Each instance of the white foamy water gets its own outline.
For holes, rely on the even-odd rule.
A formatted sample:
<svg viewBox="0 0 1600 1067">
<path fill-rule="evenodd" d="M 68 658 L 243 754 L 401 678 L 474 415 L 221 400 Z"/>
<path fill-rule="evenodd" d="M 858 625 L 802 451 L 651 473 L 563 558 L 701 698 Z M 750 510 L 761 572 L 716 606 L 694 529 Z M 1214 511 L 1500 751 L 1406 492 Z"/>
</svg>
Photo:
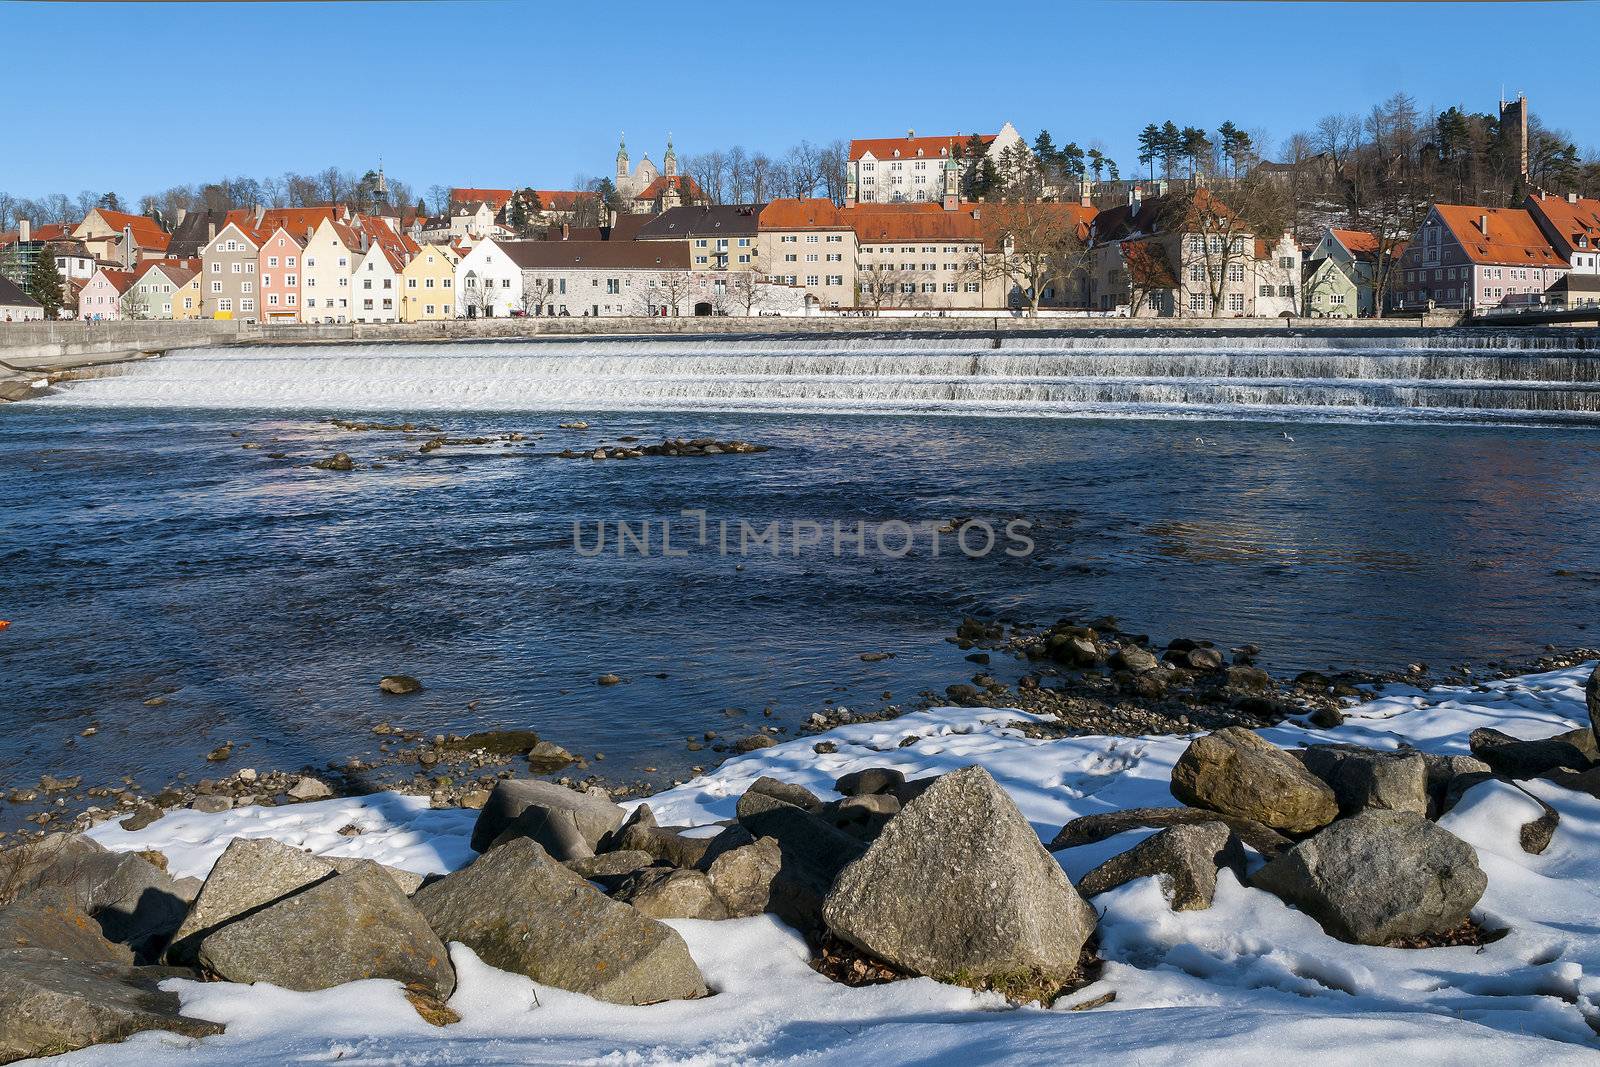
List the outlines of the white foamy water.
<svg viewBox="0 0 1600 1067">
<path fill-rule="evenodd" d="M 493 343 L 254 346 L 189 350 L 131 367 L 121 374 L 70 385 L 47 402 L 136 407 L 400 410 L 657 410 L 1082 415 L 1296 414 L 1317 417 L 1589 419 L 1600 413 L 1600 359 L 1587 336 L 1519 336 L 1461 333 L 1422 337 L 1262 336 L 1199 338 L 1188 336 L 1051 337 L 783 338 L 556 340 Z"/>
</svg>

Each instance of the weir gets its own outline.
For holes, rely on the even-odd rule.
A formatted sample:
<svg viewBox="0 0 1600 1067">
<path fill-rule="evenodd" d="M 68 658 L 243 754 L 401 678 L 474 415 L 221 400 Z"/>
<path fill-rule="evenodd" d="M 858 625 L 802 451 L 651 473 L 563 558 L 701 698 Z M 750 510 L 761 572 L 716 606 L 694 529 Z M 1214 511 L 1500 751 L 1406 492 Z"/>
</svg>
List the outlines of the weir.
<svg viewBox="0 0 1600 1067">
<path fill-rule="evenodd" d="M 1438 331 L 1411 336 L 1134 334 L 982 337 L 960 336 L 543 340 L 457 344 L 355 344 L 197 348 L 129 366 L 118 374 L 72 384 L 42 402 L 105 406 L 362 410 L 646 410 L 937 413 L 1056 416 L 1108 414 L 1265 414 L 1295 412 L 1332 417 L 1491 418 L 1590 421 L 1600 415 L 1600 357 L 1593 338 L 1581 333 L 1525 335 Z"/>
</svg>

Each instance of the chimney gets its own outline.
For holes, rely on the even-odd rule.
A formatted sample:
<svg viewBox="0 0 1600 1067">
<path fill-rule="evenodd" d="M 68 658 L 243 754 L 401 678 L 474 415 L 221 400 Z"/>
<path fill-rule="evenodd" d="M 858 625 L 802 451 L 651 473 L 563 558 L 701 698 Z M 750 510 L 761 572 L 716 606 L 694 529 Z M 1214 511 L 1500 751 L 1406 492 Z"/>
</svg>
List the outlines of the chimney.
<svg viewBox="0 0 1600 1067">
<path fill-rule="evenodd" d="M 1086 208 L 1092 206 L 1093 183 L 1086 180 L 1080 183 L 1080 205 Z"/>
<path fill-rule="evenodd" d="M 561 240 L 565 241 L 570 239 L 570 223 L 564 220 L 561 225 Z"/>
<path fill-rule="evenodd" d="M 216 238 L 216 222 L 208 220 L 207 226 L 208 230 L 208 243 Z"/>
<path fill-rule="evenodd" d="M 1479 225 L 1482 233 L 1486 238 L 1489 234 L 1489 215 L 1487 213 L 1480 215 Z"/>
<path fill-rule="evenodd" d="M 187 210 L 184 208 L 179 208 L 176 212 L 175 228 L 182 225 L 187 215 Z"/>
<path fill-rule="evenodd" d="M 256 226 L 260 226 L 264 217 L 265 208 L 259 204 L 254 205 L 254 215 Z"/>
<path fill-rule="evenodd" d="M 1575 192 L 1569 192 L 1566 196 L 1567 202 L 1570 204 L 1576 204 L 1579 199 L 1579 195 Z"/>
<path fill-rule="evenodd" d="M 18 221 L 19 231 L 19 242 L 26 243 L 31 241 L 31 222 L 25 218 Z"/>
</svg>

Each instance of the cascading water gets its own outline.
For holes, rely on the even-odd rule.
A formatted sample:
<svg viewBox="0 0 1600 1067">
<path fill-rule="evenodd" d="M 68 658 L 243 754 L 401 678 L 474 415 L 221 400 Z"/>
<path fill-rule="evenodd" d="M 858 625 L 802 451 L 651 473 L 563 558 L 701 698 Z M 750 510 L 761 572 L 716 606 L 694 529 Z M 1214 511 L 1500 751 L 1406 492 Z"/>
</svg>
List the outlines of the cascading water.
<svg viewBox="0 0 1600 1067">
<path fill-rule="evenodd" d="M 118 375 L 76 383 L 46 401 L 117 406 L 374 410 L 679 410 L 993 414 L 998 415 L 1193 415 L 1594 420 L 1600 413 L 1600 352 L 1586 333 L 1510 335 L 1466 332 L 1422 335 L 1099 335 L 974 337 L 727 338 L 527 341 L 498 343 L 315 345 L 194 349 L 134 366 Z"/>
</svg>

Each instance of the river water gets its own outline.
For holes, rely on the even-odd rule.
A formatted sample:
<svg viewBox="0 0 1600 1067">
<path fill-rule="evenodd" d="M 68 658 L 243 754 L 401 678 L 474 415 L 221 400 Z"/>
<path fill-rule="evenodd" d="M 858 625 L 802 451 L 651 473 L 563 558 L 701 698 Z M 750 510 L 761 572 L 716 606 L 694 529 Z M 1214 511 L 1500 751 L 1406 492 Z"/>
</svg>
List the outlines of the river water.
<svg viewBox="0 0 1600 1067">
<path fill-rule="evenodd" d="M 388 719 L 431 733 L 529 727 L 581 754 L 607 753 L 595 769 L 617 777 L 681 774 L 699 758 L 684 743 L 708 728 L 736 737 L 769 722 L 793 727 L 830 702 L 868 710 L 967 678 L 974 668 L 945 640 L 965 613 L 1048 622 L 1065 615 L 1115 613 L 1129 630 L 1259 644 L 1270 670 L 1492 661 L 1588 643 L 1600 603 L 1600 435 L 1587 412 L 1592 356 L 1556 351 L 1301 352 L 1301 360 L 1253 349 L 1219 364 L 1214 353 L 1103 352 L 1093 368 L 1063 349 L 1017 356 L 1005 375 L 960 344 L 713 352 L 639 343 L 195 351 L 0 411 L 0 645 L 0 788 L 34 783 L 42 772 L 158 788 L 225 740 L 237 743 L 232 766 L 296 768 L 373 751 L 372 725 Z M 886 522 L 941 524 L 957 516 L 1028 523 L 1031 554 L 969 556 L 923 530 L 905 556 L 874 550 Z M 740 438 L 771 447 L 766 453 L 598 462 L 552 455 L 627 436 Z M 699 544 L 682 509 L 704 509 L 710 523 L 780 524 L 781 555 Z M 667 521 L 679 554 L 616 555 L 614 524 Z M 867 550 L 791 547 L 794 523 L 865 525 Z M 425 423 L 458 438 L 495 438 L 419 452 L 427 433 L 340 430 L 330 417 Z M 1511 381 L 1517 398 L 1565 396 L 1567 402 L 1413 406 L 1416 398 L 1489 394 Z M 379 695 L 376 679 L 396 671 L 420 676 L 428 690 L 402 700 Z M 1241 406 L 1239 389 L 1296 389 L 1289 407 Z M 602 521 L 614 531 L 602 556 L 574 551 L 574 521 L 589 548 Z M 340 450 L 359 468 L 335 473 L 308 466 Z M 1213 388 L 1201 409 L 1180 378 Z"/>
</svg>

